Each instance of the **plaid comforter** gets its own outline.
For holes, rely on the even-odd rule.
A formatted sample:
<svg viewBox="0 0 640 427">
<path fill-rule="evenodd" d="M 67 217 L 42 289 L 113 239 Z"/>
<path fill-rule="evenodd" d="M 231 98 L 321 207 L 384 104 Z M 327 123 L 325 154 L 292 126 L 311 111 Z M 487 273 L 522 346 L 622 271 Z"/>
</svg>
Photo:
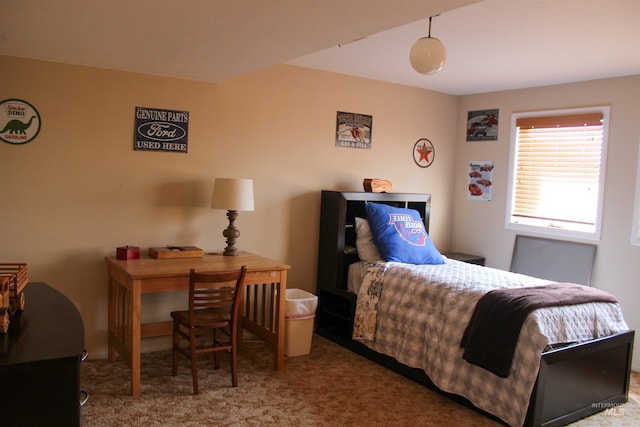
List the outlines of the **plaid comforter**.
<svg viewBox="0 0 640 427">
<path fill-rule="evenodd" d="M 447 259 L 444 265 L 413 265 L 397 263 L 376 263 L 370 268 L 360 287 L 353 336 L 375 351 L 391 356 L 403 364 L 424 370 L 435 385 L 444 391 L 465 397 L 477 407 L 496 416 L 512 426 L 519 426 L 524 423 L 532 390 L 536 380 L 542 352 L 548 344 L 583 341 L 628 330 L 619 305 L 607 303 L 590 303 L 567 307 L 555 307 L 536 310 L 525 320 L 516 349 L 509 378 L 501 378 L 482 368 L 466 362 L 462 357 L 461 339 L 478 300 L 483 294 L 493 289 L 545 285 L 550 281 Z"/>
</svg>

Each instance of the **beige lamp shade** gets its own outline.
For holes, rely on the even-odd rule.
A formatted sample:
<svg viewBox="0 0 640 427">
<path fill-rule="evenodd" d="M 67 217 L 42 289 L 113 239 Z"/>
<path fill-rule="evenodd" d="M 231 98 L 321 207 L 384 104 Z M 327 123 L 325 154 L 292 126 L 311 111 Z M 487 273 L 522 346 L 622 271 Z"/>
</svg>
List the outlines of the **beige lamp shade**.
<svg viewBox="0 0 640 427">
<path fill-rule="evenodd" d="M 425 75 L 438 73 L 444 66 L 446 61 L 446 54 L 445 47 L 439 39 L 430 36 L 418 39 L 411 49 L 410 54 L 410 62 L 413 68 L 418 72 Z"/>
<path fill-rule="evenodd" d="M 253 179 L 248 179 L 216 178 L 211 203 L 211 208 L 224 210 L 245 211 L 254 211 Z"/>
</svg>

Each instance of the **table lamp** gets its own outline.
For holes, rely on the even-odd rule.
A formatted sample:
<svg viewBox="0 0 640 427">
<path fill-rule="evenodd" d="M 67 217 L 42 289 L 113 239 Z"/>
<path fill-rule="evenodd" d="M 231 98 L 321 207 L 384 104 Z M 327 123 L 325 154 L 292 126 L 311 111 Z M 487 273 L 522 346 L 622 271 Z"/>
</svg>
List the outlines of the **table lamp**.
<svg viewBox="0 0 640 427">
<path fill-rule="evenodd" d="M 249 179 L 216 178 L 214 185 L 211 207 L 215 209 L 227 210 L 227 215 L 229 222 L 228 227 L 223 231 L 223 235 L 226 239 L 227 246 L 224 251 L 224 256 L 238 256 L 238 251 L 236 244 L 236 240 L 240 235 L 240 231 L 235 227 L 234 223 L 238 216 L 238 211 L 254 211 L 253 184 L 253 180 Z"/>
</svg>

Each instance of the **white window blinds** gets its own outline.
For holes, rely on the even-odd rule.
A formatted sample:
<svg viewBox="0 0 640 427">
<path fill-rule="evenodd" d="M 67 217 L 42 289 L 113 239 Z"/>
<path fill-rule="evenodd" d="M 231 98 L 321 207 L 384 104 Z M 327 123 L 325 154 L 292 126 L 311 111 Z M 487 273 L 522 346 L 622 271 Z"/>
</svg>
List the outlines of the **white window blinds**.
<svg viewBox="0 0 640 427">
<path fill-rule="evenodd" d="M 599 215 L 600 195 L 603 172 L 603 156 L 604 140 L 603 113 L 594 113 L 520 117 L 516 118 L 516 137 L 514 167 L 512 181 L 511 223 L 591 233 L 596 231 Z"/>
</svg>

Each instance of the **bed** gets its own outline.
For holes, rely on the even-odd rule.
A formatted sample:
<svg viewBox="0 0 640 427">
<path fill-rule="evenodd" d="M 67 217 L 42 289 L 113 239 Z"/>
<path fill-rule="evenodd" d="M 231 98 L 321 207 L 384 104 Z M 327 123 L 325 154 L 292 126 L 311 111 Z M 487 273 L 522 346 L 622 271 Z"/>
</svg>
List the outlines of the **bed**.
<svg viewBox="0 0 640 427">
<path fill-rule="evenodd" d="M 515 281 L 525 286 L 547 285 L 549 281 L 442 258 L 443 264 L 416 265 L 399 262 L 374 262 L 361 260 L 363 249 L 357 250 L 356 218 L 367 218 L 367 203 L 417 210 L 424 227 L 428 230 L 431 198 L 427 194 L 372 193 L 322 191 L 318 275 L 318 298 L 317 332 L 346 347 L 478 410 L 508 425 L 563 425 L 602 410 L 611 409 L 627 400 L 634 333 L 627 328 L 618 305 L 609 303 L 588 303 L 560 310 L 556 307 L 537 310 L 526 318 L 521 336 L 508 377 L 502 378 L 461 358 L 460 340 L 478 299 L 489 290 Z M 384 277 L 375 315 L 373 336 L 363 336 L 358 307 L 364 299 L 357 297 L 363 286 L 370 286 L 376 277 Z M 555 327 L 564 317 L 570 319 L 569 324 L 594 324 L 594 320 L 603 318 L 594 331 L 588 328 Z M 419 285 L 415 278 L 425 276 L 431 281 L 429 286 Z"/>
</svg>

